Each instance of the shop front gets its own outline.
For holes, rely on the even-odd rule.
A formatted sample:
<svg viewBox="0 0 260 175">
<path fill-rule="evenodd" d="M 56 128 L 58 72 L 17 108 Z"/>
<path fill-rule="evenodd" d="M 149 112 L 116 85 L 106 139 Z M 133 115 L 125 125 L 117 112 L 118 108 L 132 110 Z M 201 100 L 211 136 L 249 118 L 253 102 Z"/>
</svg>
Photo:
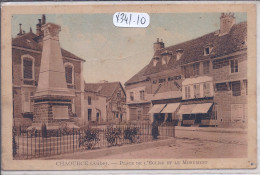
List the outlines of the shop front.
<svg viewBox="0 0 260 175">
<path fill-rule="evenodd" d="M 179 115 L 182 115 L 182 121 L 181 125 L 184 126 L 209 126 L 216 125 L 216 122 L 213 107 L 214 109 L 214 107 L 213 103 L 201 103 L 197 104 L 189 104 L 183 105 L 181 106 L 179 111 L 178 112 Z"/>
<path fill-rule="evenodd" d="M 153 121 L 157 121 L 159 124 L 160 125 L 178 125 L 179 118 L 177 114 L 177 110 L 179 109 L 180 103 L 168 103 L 166 104 L 157 104 L 153 105 L 149 113 L 153 115 Z"/>
</svg>

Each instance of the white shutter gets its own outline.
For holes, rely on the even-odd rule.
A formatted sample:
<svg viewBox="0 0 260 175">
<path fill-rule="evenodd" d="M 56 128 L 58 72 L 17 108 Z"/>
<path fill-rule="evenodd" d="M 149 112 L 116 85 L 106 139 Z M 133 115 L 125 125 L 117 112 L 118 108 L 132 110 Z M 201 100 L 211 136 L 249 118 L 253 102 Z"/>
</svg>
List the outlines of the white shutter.
<svg viewBox="0 0 260 175">
<path fill-rule="evenodd" d="M 75 113 L 75 99 L 72 99 L 72 113 Z"/>
<path fill-rule="evenodd" d="M 22 109 L 23 113 L 27 112 L 31 112 L 31 108 L 30 97 L 30 91 L 26 90 L 22 91 Z"/>
</svg>

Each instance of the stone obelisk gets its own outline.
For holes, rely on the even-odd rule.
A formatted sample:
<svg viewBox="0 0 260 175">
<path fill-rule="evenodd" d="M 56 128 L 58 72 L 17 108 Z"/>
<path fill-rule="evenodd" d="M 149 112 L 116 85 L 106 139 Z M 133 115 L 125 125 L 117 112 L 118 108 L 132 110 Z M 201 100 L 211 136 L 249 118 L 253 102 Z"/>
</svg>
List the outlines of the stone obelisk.
<svg viewBox="0 0 260 175">
<path fill-rule="evenodd" d="M 58 128 L 61 123 L 66 123 L 73 122 L 72 111 L 72 100 L 75 96 L 67 87 L 65 75 L 65 70 L 63 62 L 59 40 L 59 33 L 61 29 L 60 26 L 52 23 L 48 23 L 43 25 L 41 30 L 44 32 L 42 53 L 41 62 L 38 85 L 35 94 L 33 98 L 34 102 L 34 108 L 33 127 L 39 128 L 44 122 L 48 129 L 54 129 Z"/>
</svg>

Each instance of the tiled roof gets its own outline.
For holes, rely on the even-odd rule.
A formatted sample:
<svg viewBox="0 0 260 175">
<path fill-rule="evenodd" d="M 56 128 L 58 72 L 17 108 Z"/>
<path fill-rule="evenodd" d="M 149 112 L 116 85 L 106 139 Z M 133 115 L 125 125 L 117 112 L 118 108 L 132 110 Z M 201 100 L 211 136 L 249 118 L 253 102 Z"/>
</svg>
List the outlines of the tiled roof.
<svg viewBox="0 0 260 175">
<path fill-rule="evenodd" d="M 234 52 L 245 49 L 247 48 L 246 44 L 247 30 L 247 22 L 242 22 L 233 26 L 228 34 L 219 37 L 219 31 L 217 31 L 207 34 L 195 39 L 191 40 L 178 44 L 164 48 L 155 52 L 154 57 L 158 57 L 158 62 L 156 66 L 153 66 L 153 57 L 149 64 L 127 81 L 126 85 L 128 84 L 135 83 L 139 81 L 139 79 L 145 79 L 148 75 L 160 72 L 167 70 L 173 69 L 178 66 L 189 63 L 206 59 L 213 58 L 233 53 Z M 171 58 L 168 64 L 162 65 L 162 53 L 167 52 L 172 54 Z M 210 45 L 210 46 L 214 47 L 213 48 L 210 54 L 204 57 L 204 48 Z M 176 59 L 177 55 L 176 50 L 180 50 L 178 49 L 183 49 L 183 53 L 178 62 Z"/>
<path fill-rule="evenodd" d="M 25 34 L 24 35 L 18 36 L 17 37 L 12 39 L 12 46 L 22 47 L 23 48 L 30 49 L 38 51 L 40 51 L 42 50 L 42 46 L 38 43 L 36 38 L 38 37 L 37 35 L 31 32 Z M 86 61 L 66 50 L 61 48 L 62 56 L 71 58 L 83 61 Z"/>
<path fill-rule="evenodd" d="M 158 93 L 153 96 L 151 100 L 159 100 L 166 99 L 177 98 L 181 98 L 182 96 L 182 92 L 180 91 L 167 91 L 169 92 Z"/>
<path fill-rule="evenodd" d="M 145 71 L 148 66 L 149 65 L 146 66 L 142 69 L 136 74 L 125 83 L 125 85 L 131 84 L 139 82 L 144 81 L 147 79 L 146 76 L 144 76 Z"/>
<path fill-rule="evenodd" d="M 107 82 L 103 83 L 85 83 L 85 91 L 88 92 L 93 92 L 106 97 L 111 97 L 116 90 L 118 86 L 121 86 L 122 87 L 120 82 Z"/>
<path fill-rule="evenodd" d="M 18 36 L 12 40 L 12 45 L 15 46 L 22 47 L 27 49 L 38 50 L 36 51 L 40 51 L 43 49 L 40 46 L 40 45 L 33 39 L 37 37 L 37 35 L 31 32 L 20 36 Z"/>
</svg>

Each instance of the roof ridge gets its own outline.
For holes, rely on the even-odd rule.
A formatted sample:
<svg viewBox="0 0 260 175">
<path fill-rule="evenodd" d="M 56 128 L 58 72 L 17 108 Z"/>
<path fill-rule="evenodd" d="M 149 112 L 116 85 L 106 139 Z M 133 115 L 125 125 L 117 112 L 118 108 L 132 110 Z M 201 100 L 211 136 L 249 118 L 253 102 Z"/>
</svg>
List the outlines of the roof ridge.
<svg viewBox="0 0 260 175">
<path fill-rule="evenodd" d="M 202 35 L 193 39 L 188 40 L 172 45 L 168 46 L 160 50 L 161 51 L 166 50 L 172 47 L 183 44 L 187 42 L 191 42 L 195 40 L 197 40 L 211 34 L 214 34 L 220 30 L 215 30 L 215 31 Z M 247 21 L 244 21 L 237 23 L 232 26 L 230 30 L 231 31 L 234 27 L 239 25 L 243 23 L 247 23 Z"/>
</svg>

